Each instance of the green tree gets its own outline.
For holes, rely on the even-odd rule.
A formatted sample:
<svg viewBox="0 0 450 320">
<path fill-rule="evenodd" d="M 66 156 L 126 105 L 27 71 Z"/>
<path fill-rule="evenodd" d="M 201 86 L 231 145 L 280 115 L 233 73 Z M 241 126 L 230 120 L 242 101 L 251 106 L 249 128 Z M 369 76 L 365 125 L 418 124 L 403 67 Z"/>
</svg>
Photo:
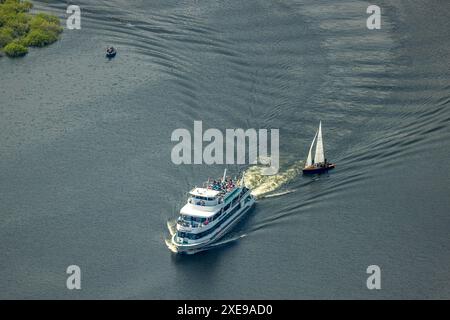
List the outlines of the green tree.
<svg viewBox="0 0 450 320">
<path fill-rule="evenodd" d="M 5 54 L 11 57 L 18 57 L 26 55 L 28 53 L 28 49 L 27 47 L 15 42 L 12 42 L 10 43 L 4 47 L 4 50 Z"/>
<path fill-rule="evenodd" d="M 57 39 L 57 35 L 52 32 L 46 32 L 42 30 L 36 29 L 38 30 L 33 30 L 24 38 L 24 42 L 27 46 L 42 47 L 50 44 L 56 41 Z"/>
<path fill-rule="evenodd" d="M 2 48 L 7 44 L 13 41 L 14 37 L 13 36 L 14 34 L 12 29 L 8 27 L 2 27 L 4 28 L 0 28 L 0 48 Z"/>
</svg>

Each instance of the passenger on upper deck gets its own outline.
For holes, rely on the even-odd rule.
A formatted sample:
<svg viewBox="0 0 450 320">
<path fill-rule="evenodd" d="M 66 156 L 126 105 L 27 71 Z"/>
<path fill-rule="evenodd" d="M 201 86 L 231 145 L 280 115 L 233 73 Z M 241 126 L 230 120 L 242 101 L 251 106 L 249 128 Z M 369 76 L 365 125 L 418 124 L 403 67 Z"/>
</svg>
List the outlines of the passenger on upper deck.
<svg viewBox="0 0 450 320">
<path fill-rule="evenodd" d="M 207 188 L 210 189 L 218 191 L 227 192 L 228 192 L 234 188 L 235 186 L 235 184 L 231 177 L 226 177 L 226 180 L 222 182 L 223 181 L 213 179 L 212 184 L 208 178 L 208 183 Z"/>
<path fill-rule="evenodd" d="M 228 191 L 232 190 L 235 186 L 234 182 L 233 181 L 230 177 L 227 177 L 226 187 L 225 185 L 225 187 L 227 191 Z"/>
</svg>

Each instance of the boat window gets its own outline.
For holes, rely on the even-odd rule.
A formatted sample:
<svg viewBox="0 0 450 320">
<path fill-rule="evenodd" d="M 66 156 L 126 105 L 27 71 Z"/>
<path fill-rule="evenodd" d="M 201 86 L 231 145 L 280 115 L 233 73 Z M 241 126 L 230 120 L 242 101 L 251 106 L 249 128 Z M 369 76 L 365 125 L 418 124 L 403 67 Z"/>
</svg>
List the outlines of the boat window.
<svg viewBox="0 0 450 320">
<path fill-rule="evenodd" d="M 224 216 L 221 221 L 217 222 L 217 223 L 214 227 L 200 233 L 196 234 L 188 234 L 186 235 L 191 238 L 188 239 L 199 239 L 211 233 L 215 230 L 226 221 L 227 221 L 227 218 L 231 216 L 235 213 L 240 209 L 241 209 L 241 205 L 239 202 L 232 210 L 227 213 L 224 214 Z M 223 211 L 219 211 L 216 215 L 215 219 L 216 219 L 224 212 L 226 207 L 222 209 L 224 210 Z M 229 205 L 226 206 L 229 208 Z"/>
<path fill-rule="evenodd" d="M 240 203 L 234 208 L 232 208 L 234 209 L 230 211 L 230 215 L 234 214 L 237 210 L 239 210 L 241 206 Z"/>
</svg>

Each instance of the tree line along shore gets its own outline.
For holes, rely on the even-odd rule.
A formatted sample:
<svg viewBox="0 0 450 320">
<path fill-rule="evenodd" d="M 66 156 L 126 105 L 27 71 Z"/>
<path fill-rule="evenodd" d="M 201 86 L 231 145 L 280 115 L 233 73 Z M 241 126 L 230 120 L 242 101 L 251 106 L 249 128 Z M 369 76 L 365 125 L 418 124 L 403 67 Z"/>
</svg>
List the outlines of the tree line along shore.
<svg viewBox="0 0 450 320">
<path fill-rule="evenodd" d="M 29 47 L 44 47 L 58 40 L 59 35 L 63 29 L 60 25 L 59 18 L 53 15 L 45 13 L 41 13 L 31 14 L 30 11 L 34 5 L 31 2 L 18 0 L 0 0 L 0 55 L 4 54 L 10 57 L 18 57 L 26 55 Z"/>
</svg>

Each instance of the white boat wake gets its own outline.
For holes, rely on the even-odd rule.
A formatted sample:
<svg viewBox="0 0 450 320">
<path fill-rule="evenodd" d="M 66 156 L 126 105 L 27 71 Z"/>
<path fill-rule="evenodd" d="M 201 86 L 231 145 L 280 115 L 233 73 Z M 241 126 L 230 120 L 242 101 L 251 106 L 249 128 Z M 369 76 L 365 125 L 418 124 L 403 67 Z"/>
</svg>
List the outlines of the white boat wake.
<svg viewBox="0 0 450 320">
<path fill-rule="evenodd" d="M 283 172 L 279 172 L 278 174 L 269 176 L 261 174 L 262 166 L 253 166 L 247 169 L 244 174 L 245 185 L 251 189 L 253 195 L 259 199 L 266 197 L 272 197 L 279 196 L 290 193 L 296 190 L 288 190 L 280 192 L 275 194 L 270 194 L 291 181 L 301 173 L 303 166 L 303 161 L 297 161 Z"/>
</svg>

